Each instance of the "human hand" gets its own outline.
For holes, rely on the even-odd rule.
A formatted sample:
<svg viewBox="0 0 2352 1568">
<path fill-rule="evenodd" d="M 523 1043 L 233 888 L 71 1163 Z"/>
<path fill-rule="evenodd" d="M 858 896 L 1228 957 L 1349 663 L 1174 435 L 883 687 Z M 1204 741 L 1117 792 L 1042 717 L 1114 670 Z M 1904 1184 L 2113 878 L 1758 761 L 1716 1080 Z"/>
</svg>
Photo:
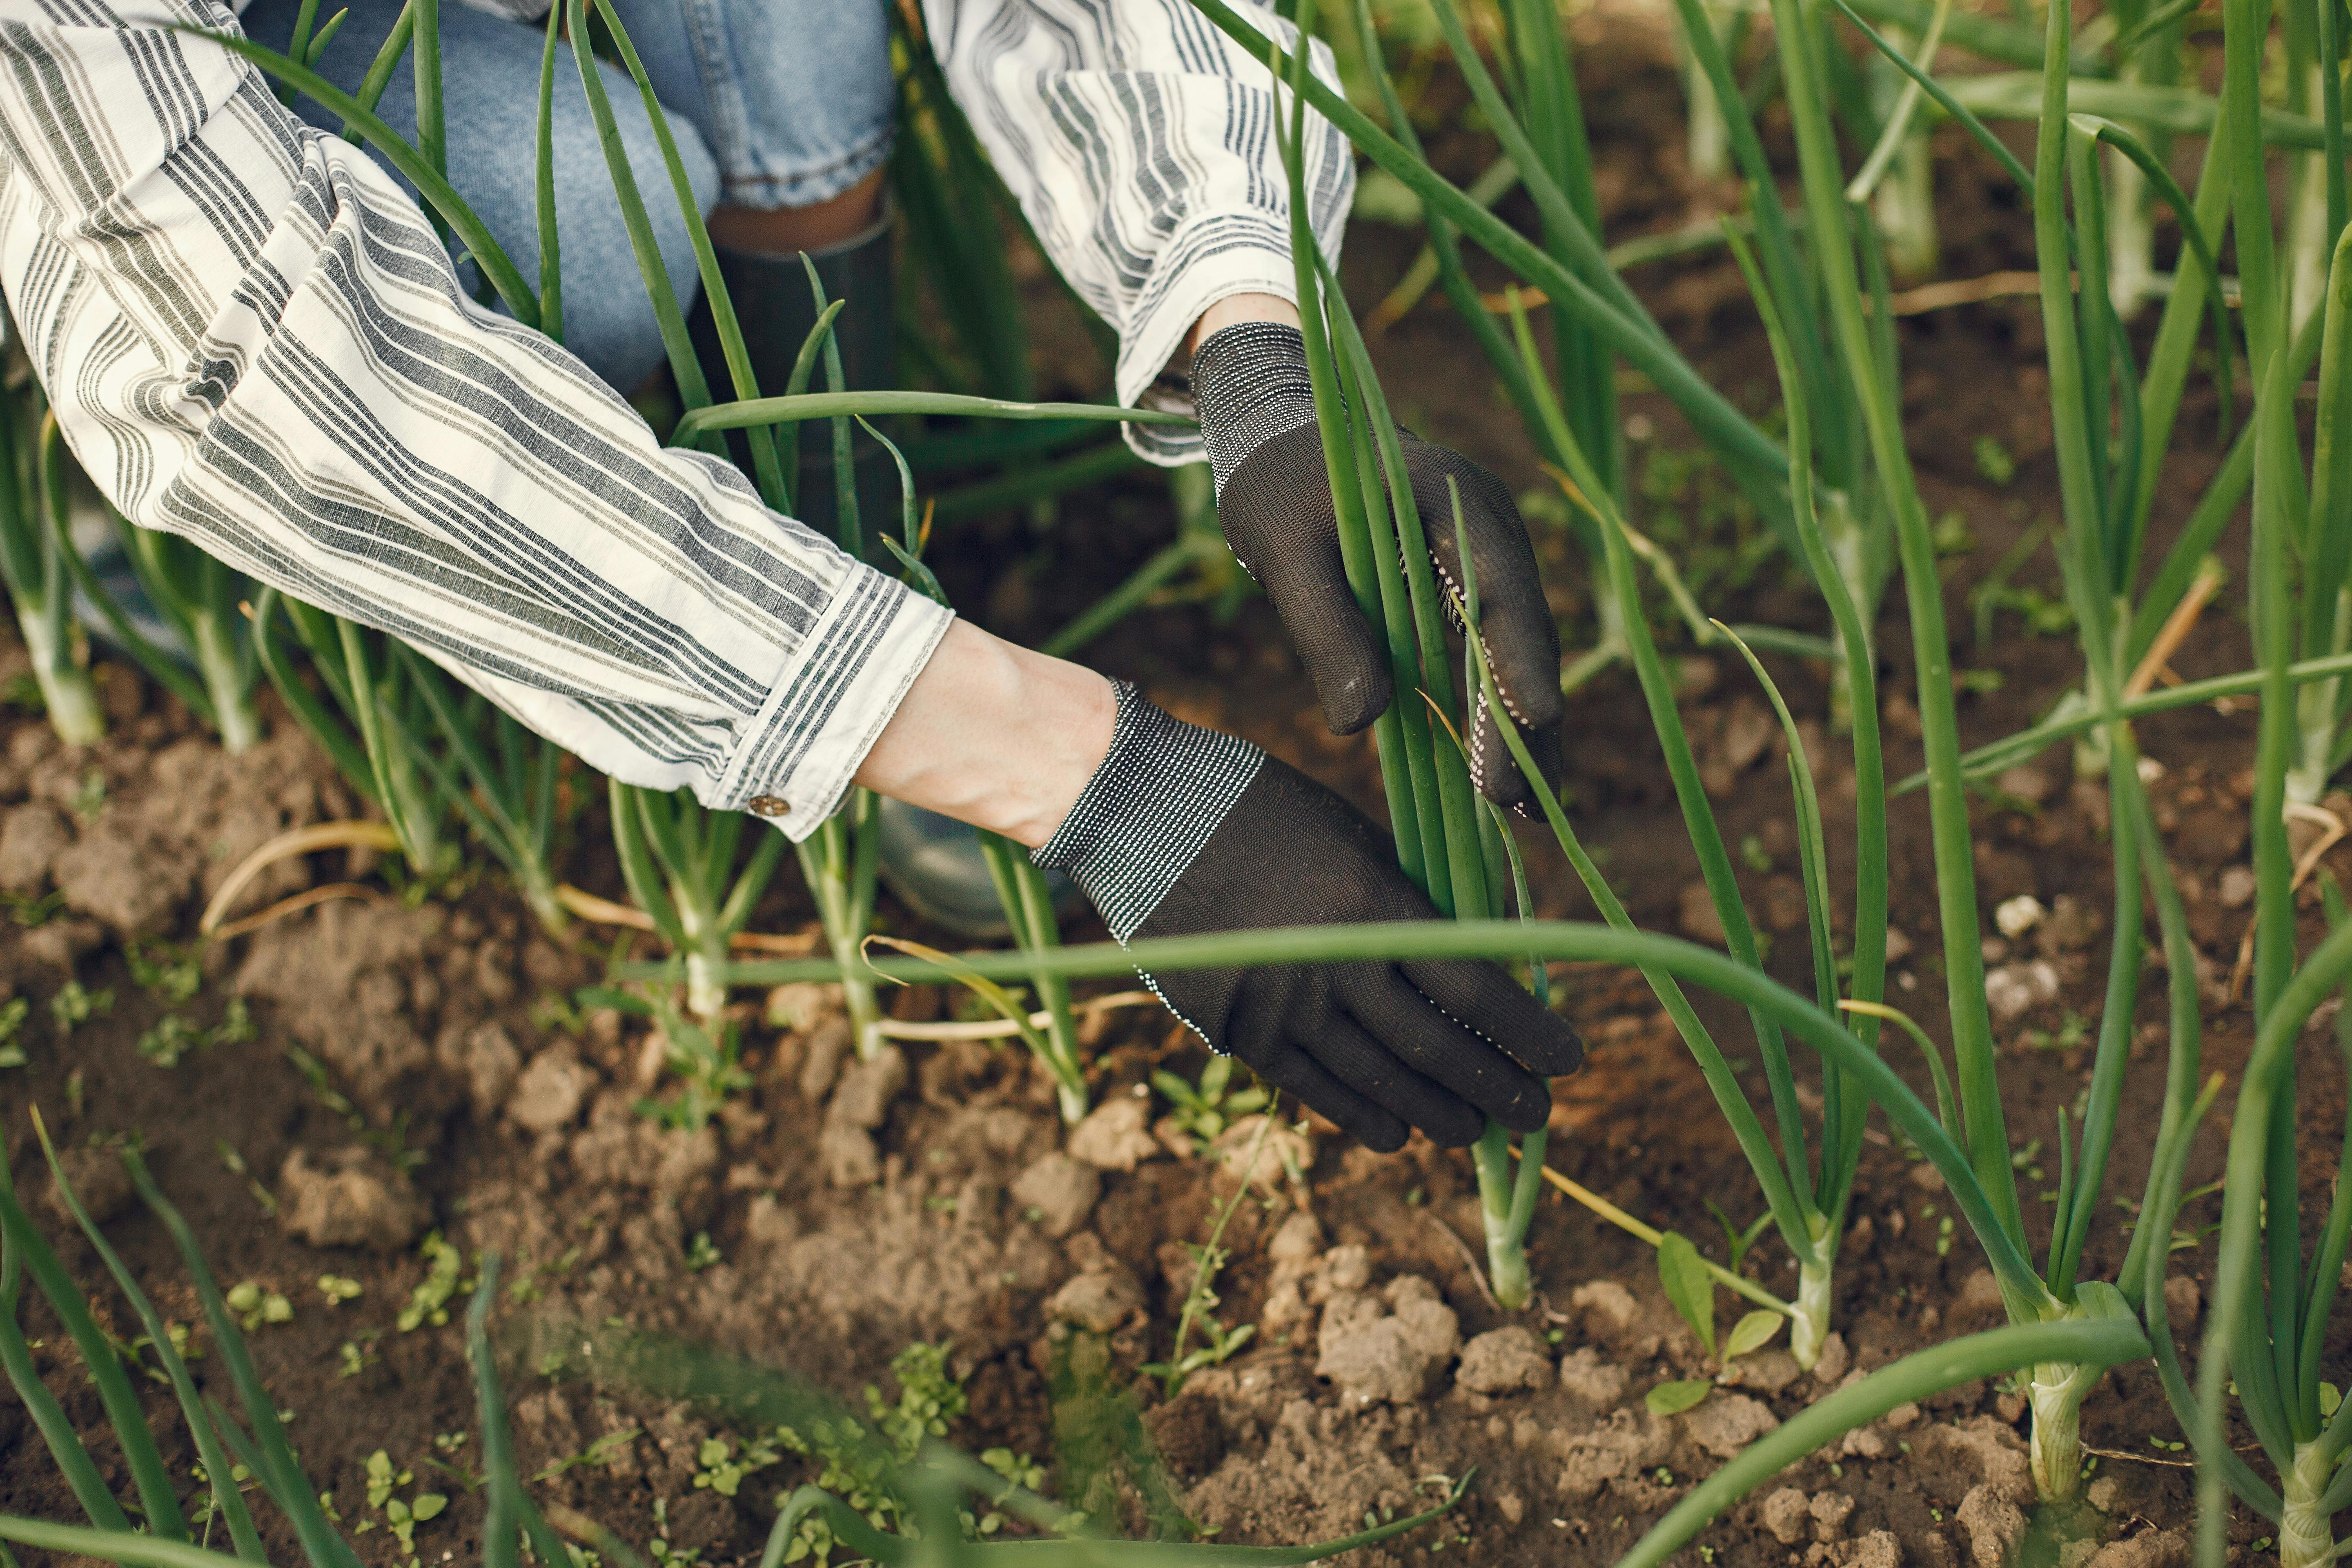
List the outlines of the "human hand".
<svg viewBox="0 0 2352 1568">
<path fill-rule="evenodd" d="M 1178 721 L 1122 682 L 1110 752 L 1066 820 L 1034 859 L 1067 871 L 1090 896 L 1120 942 L 1228 930 L 1437 918 L 1436 911 L 1396 867 L 1392 846 L 1375 826 L 1321 785 L 1243 741 Z M 1574 1070 L 1583 1055 L 1577 1035 L 1495 965 L 1482 961 L 1377 960 L 1144 974 L 1173 1012 L 1219 1052 L 1234 1056 L 1376 1151 L 1394 1151 L 1416 1126 L 1443 1146 L 1465 1146 L 1478 1138 L 1489 1115 L 1521 1132 L 1543 1127 L 1551 1104 L 1544 1079 Z"/>
<path fill-rule="evenodd" d="M 1236 556 L 1265 590 L 1314 681 L 1331 732 L 1349 735 L 1368 726 L 1388 707 L 1394 690 L 1384 637 L 1363 617 L 1345 574 L 1301 333 L 1293 326 L 1255 321 L 1223 328 L 1202 341 L 1193 361 L 1193 392 L 1215 478 L 1221 522 Z M 1478 588 L 1481 638 L 1502 700 L 1522 730 L 1532 760 L 1554 786 L 1561 776 L 1559 643 L 1524 523 L 1507 488 L 1493 474 L 1456 453 L 1400 431 L 1403 458 L 1438 580 L 1458 590 L 1463 582 L 1451 491 L 1457 487 Z M 1513 762 L 1482 692 L 1468 736 L 1471 773 L 1483 795 L 1505 806 L 1526 806 L 1534 795 Z"/>
</svg>

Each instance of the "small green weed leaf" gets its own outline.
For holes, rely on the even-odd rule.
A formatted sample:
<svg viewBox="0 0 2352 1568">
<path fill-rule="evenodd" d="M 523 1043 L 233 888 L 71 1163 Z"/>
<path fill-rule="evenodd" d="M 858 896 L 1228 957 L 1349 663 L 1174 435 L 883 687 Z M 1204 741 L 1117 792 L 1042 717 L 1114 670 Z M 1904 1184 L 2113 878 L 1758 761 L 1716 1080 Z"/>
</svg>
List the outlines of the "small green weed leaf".
<svg viewBox="0 0 2352 1568">
<path fill-rule="evenodd" d="M 1707 1379 L 1691 1379 L 1662 1383 L 1653 1387 L 1644 1397 L 1645 1405 L 1652 1414 L 1661 1416 L 1670 1416 L 1692 1409 L 1706 1399 L 1714 1385 Z"/>
<path fill-rule="evenodd" d="M 2318 1386 L 2319 1408 L 2323 1417 L 2332 1417 L 2342 1403 L 2342 1394 L 2334 1384 L 2323 1381 Z"/>
<path fill-rule="evenodd" d="M 1710 1356 L 1717 1354 L 1717 1346 L 1714 1324 L 1714 1285 L 1694 1244 L 1680 1233 L 1667 1232 L 1657 1245 L 1660 1280 L 1671 1303 L 1699 1337 Z"/>
<path fill-rule="evenodd" d="M 435 1493 L 424 1493 L 416 1496 L 410 1506 L 411 1516 L 418 1522 L 427 1521 L 436 1517 L 446 1510 L 447 1500 L 445 1495 Z"/>
<path fill-rule="evenodd" d="M 1758 1310 L 1748 1313 L 1739 1319 L 1726 1340 L 1725 1355 L 1727 1360 L 1749 1353 L 1765 1346 L 1777 1335 L 1783 1321 L 1782 1314 L 1766 1310 Z"/>
</svg>

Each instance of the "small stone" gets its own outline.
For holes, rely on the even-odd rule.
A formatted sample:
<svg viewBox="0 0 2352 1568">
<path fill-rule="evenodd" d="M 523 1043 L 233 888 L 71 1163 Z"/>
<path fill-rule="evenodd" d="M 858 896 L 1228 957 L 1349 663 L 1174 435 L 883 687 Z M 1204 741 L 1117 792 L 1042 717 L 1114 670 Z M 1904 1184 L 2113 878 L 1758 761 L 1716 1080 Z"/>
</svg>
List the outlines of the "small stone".
<svg viewBox="0 0 2352 1568">
<path fill-rule="evenodd" d="M 1705 1450 L 1721 1459 L 1734 1458 L 1758 1437 L 1778 1426 L 1779 1421 L 1766 1405 L 1754 1399 L 1737 1394 L 1718 1394 L 1705 1401 L 1684 1416 L 1685 1427 L 1692 1438 Z"/>
<path fill-rule="evenodd" d="M 1507 1522 L 1515 1526 L 1523 1521 L 1527 1507 L 1522 1497 L 1517 1492 L 1504 1492 L 1496 1495 L 1494 1500 L 1496 1507 Z"/>
<path fill-rule="evenodd" d="M 1987 1001 L 1996 1022 L 2011 1022 L 2034 1007 L 2057 999 L 2060 982 L 2055 969 L 2046 959 L 2009 963 L 1986 973 L 1984 984 Z"/>
<path fill-rule="evenodd" d="M 1456 1382 L 1477 1394 L 1494 1395 L 1541 1390 L 1553 1383 L 1554 1372 L 1548 1347 L 1532 1330 L 1514 1324 L 1472 1337 L 1463 1347 Z"/>
<path fill-rule="evenodd" d="M 1843 1380 L 1850 1364 L 1850 1352 L 1841 1332 L 1832 1331 L 1824 1337 L 1812 1373 L 1816 1387 L 1824 1391 L 1832 1389 Z"/>
<path fill-rule="evenodd" d="M 307 1152 L 296 1149 L 281 1167 L 278 1221 L 284 1233 L 314 1247 L 362 1247 L 383 1253 L 406 1247 L 431 1219 L 430 1208 L 407 1178 L 362 1147 L 352 1146 L 328 1153 L 314 1163 Z"/>
<path fill-rule="evenodd" d="M 870 1185 L 879 1181 L 882 1173 L 880 1152 L 872 1133 L 854 1122 L 829 1115 L 825 1119 L 819 1137 L 819 1161 L 831 1185 L 850 1188 Z"/>
<path fill-rule="evenodd" d="M 1096 1333 L 1109 1334 L 1144 1306 L 1143 1290 L 1132 1273 L 1122 1265 L 1107 1261 L 1105 1266 L 1084 1270 L 1065 1283 L 1045 1304 L 1049 1318 Z"/>
<path fill-rule="evenodd" d="M 2015 941 L 2033 930 L 2046 918 L 2047 910 L 2038 899 L 2031 895 L 2018 895 L 2001 901 L 1995 910 L 1995 924 L 2004 937 Z"/>
<path fill-rule="evenodd" d="M 852 1061 L 842 1070 L 826 1113 L 828 1121 L 838 1119 L 869 1131 L 882 1127 L 891 1103 L 908 1083 L 908 1067 L 904 1052 L 895 1046 L 886 1046 L 872 1058 Z"/>
<path fill-rule="evenodd" d="M 1096 1169 L 1057 1151 L 1044 1155 L 1024 1168 L 1009 1189 L 1014 1203 L 1023 1210 L 1038 1210 L 1037 1227 L 1046 1237 L 1056 1240 L 1067 1236 L 1087 1220 L 1100 1194 L 1101 1176 Z"/>
<path fill-rule="evenodd" d="M 1624 1367 L 1602 1360 L 1596 1349 L 1587 1345 L 1561 1359 L 1557 1371 L 1558 1382 L 1567 1393 L 1600 1409 L 1613 1408 L 1624 1399 L 1630 1380 Z"/>
<path fill-rule="evenodd" d="M 1897 963 L 1910 955 L 1916 949 L 1913 940 L 1898 928 L 1890 925 L 1887 929 L 1885 960 L 1890 964 Z"/>
<path fill-rule="evenodd" d="M 517 1125 L 530 1132 L 545 1132 L 568 1126 L 576 1117 L 596 1080 L 595 1071 L 577 1059 L 567 1046 L 552 1046 L 541 1050 L 520 1072 L 507 1105 L 507 1114 Z"/>
<path fill-rule="evenodd" d="M 120 1157 L 112 1148 L 79 1146 L 58 1149 L 58 1163 L 72 1191 L 93 1224 L 102 1226 L 127 1210 L 135 1193 L 131 1180 Z M 73 1225 L 73 1215 L 53 1174 L 50 1205 L 60 1219 Z"/>
<path fill-rule="evenodd" d="M 1936 1193 L 1945 1191 L 1947 1184 L 1941 1171 L 1927 1162 L 1922 1160 L 1909 1168 L 1906 1178 L 1911 1184 L 1926 1192 Z"/>
<path fill-rule="evenodd" d="M 2166 1279 L 2164 1286 L 2164 1296 L 2167 1310 L 2172 1323 L 2178 1328 L 2190 1327 L 2196 1323 L 2201 1306 L 2201 1289 L 2193 1279 L 2184 1275 L 2177 1275 Z"/>
<path fill-rule="evenodd" d="M 1140 1163 L 1157 1157 L 1162 1150 L 1149 1130 L 1150 1108 L 1147 1100 L 1123 1095 L 1107 1100 L 1073 1129 L 1066 1144 L 1070 1156 L 1099 1170 L 1130 1172 Z"/>
<path fill-rule="evenodd" d="M 1796 1546 L 1807 1537 L 1811 1524 L 1806 1493 L 1795 1488 L 1780 1488 L 1766 1498 L 1761 1508 L 1761 1518 L 1765 1528 L 1782 1545 Z"/>
<path fill-rule="evenodd" d="M 2252 868 L 2242 865 L 2231 865 L 2223 868 L 2219 875 L 2217 894 L 2219 901 L 2225 909 L 2235 910 L 2243 909 L 2252 903 L 2257 889 L 2256 879 Z"/>
<path fill-rule="evenodd" d="M 2049 799 L 2054 787 L 2051 774 L 2030 764 L 2020 764 L 2003 771 L 1995 779 L 1995 787 L 2000 794 L 2040 804 Z"/>
<path fill-rule="evenodd" d="M 2116 1514 L 2124 1504 L 2122 1483 L 2114 1476 L 2103 1475 L 2093 1479 L 2086 1489 L 2085 1497 L 2090 1505 L 2103 1513 Z"/>
<path fill-rule="evenodd" d="M 2004 1568 L 2026 1529 L 2026 1520 L 2020 1508 L 1990 1485 L 1979 1485 L 1966 1493 L 1956 1516 L 1968 1537 L 1970 1559 L 1976 1568 Z"/>
</svg>

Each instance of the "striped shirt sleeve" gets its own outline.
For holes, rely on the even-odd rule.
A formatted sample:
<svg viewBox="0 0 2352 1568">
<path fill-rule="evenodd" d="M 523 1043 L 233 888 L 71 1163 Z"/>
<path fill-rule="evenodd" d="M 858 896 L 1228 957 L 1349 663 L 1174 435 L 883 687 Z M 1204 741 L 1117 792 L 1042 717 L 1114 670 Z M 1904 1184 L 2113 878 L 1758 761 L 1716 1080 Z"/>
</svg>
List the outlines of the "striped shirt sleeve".
<svg viewBox="0 0 2352 1568">
<path fill-rule="evenodd" d="M 711 807 L 756 809 L 799 839 L 827 817 L 948 625 L 947 613 L 763 506 L 737 471 L 713 457 L 662 447 L 635 412 L 556 343 L 474 304 L 417 207 L 357 148 L 303 127 L 236 56 L 148 17 L 225 28 L 230 14 L 209 0 L 142 0 L 132 21 L 107 0 L 11 0 L 0 19 L 0 286 L 72 451 L 115 506 L 138 524 L 184 535 L 229 563 L 305 601 L 401 637 L 525 722 L 617 779 L 657 788 L 689 787 Z"/>
<path fill-rule="evenodd" d="M 1190 408 L 1189 389 L 1162 376 L 1198 317 L 1221 299 L 1249 292 L 1296 300 L 1287 184 L 1275 133 L 1277 101 L 1265 58 L 1234 44 L 1186 0 L 922 0 L 928 33 L 952 91 L 1051 258 L 1082 298 L 1118 331 L 1116 395 L 1123 404 Z M 1302 154 L 1311 229 L 1334 266 L 1353 191 L 1354 168 L 1346 139 L 1318 115 L 1308 115 Z M 1128 438 L 1140 454 L 1162 464 L 1202 460 L 1196 430 L 1129 425 Z M 1258 0 L 1235 0 L 1236 11 L 1294 47 L 1297 31 Z M 1339 85 L 1329 49 L 1317 42 L 1312 59 L 1318 75 Z"/>
</svg>

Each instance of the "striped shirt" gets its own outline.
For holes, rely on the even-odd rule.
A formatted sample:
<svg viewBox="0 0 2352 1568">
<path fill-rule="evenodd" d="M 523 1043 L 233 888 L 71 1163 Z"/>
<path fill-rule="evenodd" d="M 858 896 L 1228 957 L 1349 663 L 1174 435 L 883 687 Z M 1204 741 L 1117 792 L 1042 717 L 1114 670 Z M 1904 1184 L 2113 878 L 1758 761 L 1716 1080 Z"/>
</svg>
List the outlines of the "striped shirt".
<svg viewBox="0 0 2352 1568">
<path fill-rule="evenodd" d="M 260 73 L 218 45 L 172 27 L 235 26 L 217 0 L 0 0 L 0 288 L 75 457 L 131 521 L 188 537 L 225 562 L 302 600 L 400 637 L 522 721 L 614 777 L 769 816 L 797 839 L 827 817 L 948 625 L 948 613 L 764 506 L 736 470 L 709 455 L 661 447 L 637 414 L 556 343 L 473 302 L 425 216 L 369 156 L 284 110 Z M 1265 68 L 1180 0 L 925 0 L 926 23 L 951 88 L 1058 268 L 1121 335 L 1117 396 L 1139 403 L 1206 306 L 1240 291 L 1295 295 L 1273 94 Z M 1307 147 L 1313 227 L 1334 255 L 1353 184 L 1344 140 L 1316 120 Z M 1144 454 L 1165 463 L 1198 458 L 1197 437 L 1135 426 Z M 546 0 L 474 0 L 505 16 L 543 15 Z"/>
</svg>

